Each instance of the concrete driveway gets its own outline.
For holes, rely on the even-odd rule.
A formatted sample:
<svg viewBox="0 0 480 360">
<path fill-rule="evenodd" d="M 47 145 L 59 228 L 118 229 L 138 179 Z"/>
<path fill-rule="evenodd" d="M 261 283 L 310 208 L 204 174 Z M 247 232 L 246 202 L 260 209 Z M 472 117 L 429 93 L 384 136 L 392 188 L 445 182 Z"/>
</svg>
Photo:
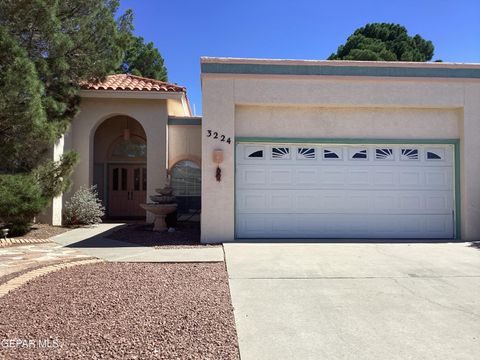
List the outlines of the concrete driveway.
<svg viewBox="0 0 480 360">
<path fill-rule="evenodd" d="M 261 359 L 369 359 L 480 359 L 480 249 L 467 243 L 415 244 L 240 244 L 224 244 L 224 247 L 242 360 Z"/>
</svg>

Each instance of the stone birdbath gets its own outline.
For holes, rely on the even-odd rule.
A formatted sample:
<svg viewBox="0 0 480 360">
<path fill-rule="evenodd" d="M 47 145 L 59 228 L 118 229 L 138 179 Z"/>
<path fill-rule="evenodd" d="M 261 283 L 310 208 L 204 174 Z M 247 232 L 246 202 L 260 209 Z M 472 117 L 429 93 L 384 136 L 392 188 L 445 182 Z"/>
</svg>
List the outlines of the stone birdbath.
<svg viewBox="0 0 480 360">
<path fill-rule="evenodd" d="M 143 209 L 151 213 L 155 216 L 153 231 L 163 231 L 167 230 L 165 219 L 168 214 L 172 213 L 177 210 L 176 198 L 173 194 L 173 189 L 169 186 L 159 189 L 155 189 L 158 195 L 149 196 L 153 203 L 141 204 L 140 205 Z"/>
</svg>

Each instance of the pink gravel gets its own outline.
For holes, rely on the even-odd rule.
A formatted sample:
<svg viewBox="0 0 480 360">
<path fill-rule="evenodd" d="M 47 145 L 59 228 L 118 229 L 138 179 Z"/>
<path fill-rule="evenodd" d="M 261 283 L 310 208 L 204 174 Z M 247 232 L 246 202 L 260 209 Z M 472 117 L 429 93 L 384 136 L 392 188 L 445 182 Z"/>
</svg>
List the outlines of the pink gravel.
<svg viewBox="0 0 480 360">
<path fill-rule="evenodd" d="M 15 359 L 231 359 L 239 359 L 237 339 L 226 271 L 224 263 L 157 264 L 121 263 L 101 263 L 89 265 L 81 265 L 52 273 L 34 280 L 0 299 L 0 358 Z M 22 345 L 11 346 L 18 339 L 23 340 Z"/>
<path fill-rule="evenodd" d="M 136 244 L 144 246 L 153 246 L 157 248 L 175 248 L 196 247 L 200 246 L 202 247 L 221 246 L 217 244 L 202 244 L 200 241 L 200 224 L 197 222 L 179 222 L 175 232 L 171 232 L 163 231 L 159 232 L 153 231 L 153 224 L 130 224 L 115 231 L 107 236 L 112 239 Z"/>
</svg>

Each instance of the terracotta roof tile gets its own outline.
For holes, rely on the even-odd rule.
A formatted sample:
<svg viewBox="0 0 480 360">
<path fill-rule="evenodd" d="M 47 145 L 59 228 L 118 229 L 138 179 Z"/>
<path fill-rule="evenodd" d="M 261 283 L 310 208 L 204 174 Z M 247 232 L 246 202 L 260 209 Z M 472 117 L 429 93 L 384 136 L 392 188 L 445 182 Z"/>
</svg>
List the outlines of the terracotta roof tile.
<svg viewBox="0 0 480 360">
<path fill-rule="evenodd" d="M 84 83 L 80 85 L 83 90 L 107 90 L 130 91 L 147 91 L 170 92 L 186 92 L 186 88 L 181 86 L 153 79 L 146 78 L 129 74 L 116 74 L 107 76 L 104 81 L 97 83 Z"/>
</svg>

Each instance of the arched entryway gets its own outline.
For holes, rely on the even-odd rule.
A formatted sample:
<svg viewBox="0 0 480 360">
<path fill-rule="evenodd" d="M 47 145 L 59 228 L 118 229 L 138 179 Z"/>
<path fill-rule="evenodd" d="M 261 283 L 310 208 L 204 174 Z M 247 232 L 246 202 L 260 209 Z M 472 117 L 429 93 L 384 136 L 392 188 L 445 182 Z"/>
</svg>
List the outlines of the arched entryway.
<svg viewBox="0 0 480 360">
<path fill-rule="evenodd" d="M 178 214 L 185 214 L 199 212 L 201 205 L 201 168 L 197 163 L 191 160 L 180 160 L 170 169 L 171 184 L 178 203 Z"/>
<path fill-rule="evenodd" d="M 129 116 L 115 116 L 103 121 L 96 130 L 94 138 L 94 182 L 97 186 L 100 198 L 105 206 L 108 218 L 145 218 L 145 212 L 139 205 L 146 202 L 147 182 L 147 145 L 145 131 L 139 122 Z"/>
</svg>

